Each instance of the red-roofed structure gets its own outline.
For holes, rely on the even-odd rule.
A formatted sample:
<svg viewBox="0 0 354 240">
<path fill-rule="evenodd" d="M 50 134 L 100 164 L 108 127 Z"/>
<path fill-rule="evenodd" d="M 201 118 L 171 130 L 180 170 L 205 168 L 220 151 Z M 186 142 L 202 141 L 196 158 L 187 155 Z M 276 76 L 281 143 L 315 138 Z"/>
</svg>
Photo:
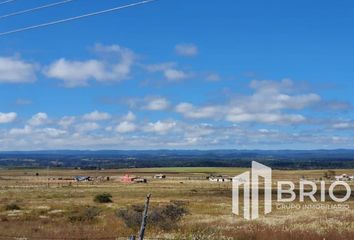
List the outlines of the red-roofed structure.
<svg viewBox="0 0 354 240">
<path fill-rule="evenodd" d="M 130 184 L 134 183 L 135 176 L 130 176 L 127 174 L 126 174 L 121 178 L 121 182 L 128 184 Z"/>
</svg>

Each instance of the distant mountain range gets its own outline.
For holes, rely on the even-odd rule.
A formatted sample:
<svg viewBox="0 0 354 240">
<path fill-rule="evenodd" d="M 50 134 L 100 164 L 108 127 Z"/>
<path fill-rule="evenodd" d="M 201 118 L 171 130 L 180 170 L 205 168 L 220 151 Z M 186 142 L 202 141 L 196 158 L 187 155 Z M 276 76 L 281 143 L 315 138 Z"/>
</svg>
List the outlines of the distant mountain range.
<svg viewBox="0 0 354 240">
<path fill-rule="evenodd" d="M 101 150 L 97 151 L 81 150 L 64 150 L 42 151 L 12 151 L 0 152 L 0 167 L 6 168 L 21 167 L 53 167 L 86 168 L 90 169 L 101 168 L 125 168 L 158 167 L 249 167 L 252 160 L 258 161 L 274 168 L 285 169 L 310 169 L 333 168 L 354 168 L 354 150 L 346 149 L 336 149 L 334 150 Z"/>
</svg>

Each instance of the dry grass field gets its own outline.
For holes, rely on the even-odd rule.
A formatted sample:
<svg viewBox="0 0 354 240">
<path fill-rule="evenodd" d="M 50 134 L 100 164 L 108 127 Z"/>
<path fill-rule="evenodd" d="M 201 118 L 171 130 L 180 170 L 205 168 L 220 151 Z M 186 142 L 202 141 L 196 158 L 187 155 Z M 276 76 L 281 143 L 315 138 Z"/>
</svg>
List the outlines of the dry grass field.
<svg viewBox="0 0 354 240">
<path fill-rule="evenodd" d="M 150 169 L 141 169 L 88 171 L 60 169 L 56 170 L 30 170 L 26 169 L 10 170 L 0 170 L 0 239 L 120 239 L 125 239 L 132 234 L 137 235 L 137 229 L 133 227 L 127 227 L 126 223 L 116 215 L 117 211 L 144 203 L 145 197 L 148 193 L 152 193 L 151 204 L 152 208 L 176 202 L 181 204 L 189 212 L 167 229 L 161 228 L 150 222 L 147 227 L 146 236 L 151 239 L 217 239 L 304 240 L 349 240 L 354 238 L 354 194 L 347 203 L 348 209 L 280 209 L 274 206 L 273 212 L 256 220 L 246 221 L 231 213 L 231 183 L 222 183 L 210 182 L 205 178 L 211 174 L 220 174 L 234 176 L 242 173 L 246 169 L 236 168 L 152 168 Z M 312 179 L 318 179 L 323 176 L 325 170 L 299 171 L 285 171 L 275 170 L 273 174 L 273 181 L 280 179 L 298 182 L 301 177 Z M 124 184 L 119 179 L 126 173 L 147 178 L 149 183 L 133 184 Z M 97 177 L 97 181 L 77 183 L 69 180 L 58 180 L 58 178 L 68 179 L 78 175 Z M 107 193 L 112 195 L 112 203 L 98 203 L 93 200 L 96 194 Z M 167 179 L 153 179 L 154 174 L 166 173 Z M 336 170 L 337 174 L 345 173 L 354 174 L 354 170 Z M 108 182 L 105 177 L 110 177 Z"/>
</svg>

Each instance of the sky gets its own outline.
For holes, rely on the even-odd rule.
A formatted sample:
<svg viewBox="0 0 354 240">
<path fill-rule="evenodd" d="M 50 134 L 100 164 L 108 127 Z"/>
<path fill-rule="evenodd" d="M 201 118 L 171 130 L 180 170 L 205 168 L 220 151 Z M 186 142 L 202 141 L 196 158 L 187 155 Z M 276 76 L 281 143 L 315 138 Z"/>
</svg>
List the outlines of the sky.
<svg viewBox="0 0 354 240">
<path fill-rule="evenodd" d="M 1 4 L 0 5 L 0 150 L 107 149 L 321 149 L 354 148 L 354 17 L 353 12 L 354 2 L 350 0 L 334 1 L 323 0 L 273 1 L 254 0 L 244 1 L 159 0 L 109 13 L 51 26 L 5 35 L 1 33 L 17 29 L 134 3 L 140 0 L 74 0 L 49 8 L 8 17 L 3 15 L 62 1 L 56 0 L 44 0 L 32 1 L 18 0 Z"/>
</svg>

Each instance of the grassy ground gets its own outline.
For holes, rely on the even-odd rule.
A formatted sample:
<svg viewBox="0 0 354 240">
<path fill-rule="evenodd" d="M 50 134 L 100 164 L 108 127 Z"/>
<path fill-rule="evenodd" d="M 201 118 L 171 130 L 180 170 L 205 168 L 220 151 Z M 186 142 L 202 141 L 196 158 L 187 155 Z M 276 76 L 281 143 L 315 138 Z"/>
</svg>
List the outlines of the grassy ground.
<svg viewBox="0 0 354 240">
<path fill-rule="evenodd" d="M 254 221 L 246 221 L 239 217 L 231 214 L 231 183 L 212 183 L 205 179 L 211 174 L 221 174 L 233 176 L 242 173 L 246 169 L 234 168 L 152 168 L 150 169 L 131 169 L 92 171 L 70 170 L 0 170 L 0 235 L 6 236 L 24 237 L 31 239 L 39 238 L 76 239 L 105 238 L 114 239 L 118 236 L 128 236 L 132 234 L 136 234 L 137 230 L 129 228 L 114 214 L 117 210 L 126 208 L 135 204 L 143 204 L 147 192 L 152 194 L 151 205 L 155 206 L 166 204 L 172 201 L 183 201 L 189 212 L 180 222 L 176 223 L 176 228 L 167 230 L 160 229 L 150 224 L 147 230 L 147 235 L 152 238 L 156 237 L 176 239 L 262 239 L 266 240 L 287 239 L 315 240 L 332 239 L 353 239 L 354 231 L 354 198 L 353 194 L 347 203 L 351 209 L 299 209 L 281 209 L 274 206 L 271 214 Z M 323 176 L 324 170 L 313 171 L 273 171 L 274 180 L 280 179 L 297 181 L 302 177 L 317 179 Z M 74 183 L 55 181 L 48 182 L 47 178 L 70 177 L 77 175 L 109 176 L 111 181 L 97 181 L 78 184 Z M 72 221 L 72 216 L 90 207 L 97 207 L 101 213 L 92 221 Z M 148 178 L 148 184 L 124 184 L 120 182 L 120 177 L 125 173 L 142 176 Z M 94 203 L 93 196 L 105 192 L 112 194 L 113 203 L 104 204 Z M 158 173 L 166 173 L 168 179 L 162 180 L 156 180 L 151 177 Z M 5 209 L 12 203 L 17 205 L 21 209 L 15 210 Z M 354 174 L 354 170 L 336 170 L 337 174 L 345 173 Z"/>
</svg>

